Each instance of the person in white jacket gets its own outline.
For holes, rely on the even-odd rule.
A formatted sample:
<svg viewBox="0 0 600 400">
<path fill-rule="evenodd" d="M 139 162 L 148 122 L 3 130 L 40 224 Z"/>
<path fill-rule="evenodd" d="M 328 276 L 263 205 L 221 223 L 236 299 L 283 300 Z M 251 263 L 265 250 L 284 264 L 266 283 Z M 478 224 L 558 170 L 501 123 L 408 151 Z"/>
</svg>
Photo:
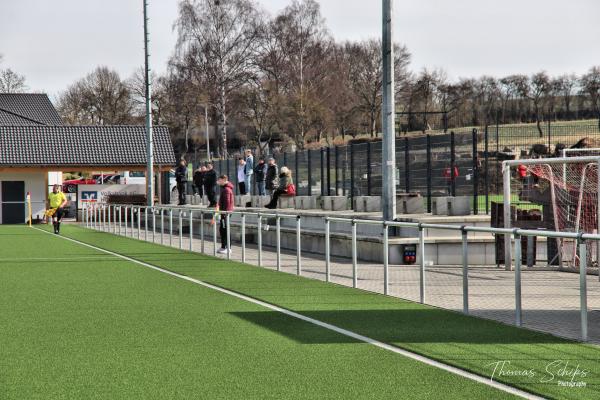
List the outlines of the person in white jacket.
<svg viewBox="0 0 600 400">
<path fill-rule="evenodd" d="M 253 192 L 252 179 L 254 172 L 254 158 L 251 151 L 249 149 L 245 151 L 245 186 L 246 194 Z"/>
</svg>

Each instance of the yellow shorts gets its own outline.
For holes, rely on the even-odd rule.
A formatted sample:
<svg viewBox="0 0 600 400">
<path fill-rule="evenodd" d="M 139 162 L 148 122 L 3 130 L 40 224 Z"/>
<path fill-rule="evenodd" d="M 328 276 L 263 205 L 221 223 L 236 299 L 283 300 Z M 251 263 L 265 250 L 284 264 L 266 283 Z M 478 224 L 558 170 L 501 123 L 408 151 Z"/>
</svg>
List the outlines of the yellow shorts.
<svg viewBox="0 0 600 400">
<path fill-rule="evenodd" d="M 50 209 L 46 210 L 45 215 L 47 217 L 52 217 L 57 211 L 57 209 L 55 208 Z"/>
</svg>

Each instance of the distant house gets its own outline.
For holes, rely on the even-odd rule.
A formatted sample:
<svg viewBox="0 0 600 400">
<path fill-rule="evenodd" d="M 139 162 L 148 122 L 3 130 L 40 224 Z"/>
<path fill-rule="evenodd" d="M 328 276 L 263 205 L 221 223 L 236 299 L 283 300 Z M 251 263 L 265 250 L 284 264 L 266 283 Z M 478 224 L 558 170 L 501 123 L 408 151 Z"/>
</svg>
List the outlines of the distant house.
<svg viewBox="0 0 600 400">
<path fill-rule="evenodd" d="M 46 208 L 46 202 L 49 189 L 48 174 L 52 172 L 71 171 L 91 172 L 98 171 L 128 171 L 145 170 L 147 161 L 146 152 L 146 131 L 144 126 L 66 126 L 45 94 L 0 94 L 0 223 L 23 223 L 26 219 L 26 192 L 31 194 L 33 217 L 41 216 Z M 176 163 L 168 128 L 156 126 L 153 131 L 155 171 L 168 171 Z"/>
</svg>

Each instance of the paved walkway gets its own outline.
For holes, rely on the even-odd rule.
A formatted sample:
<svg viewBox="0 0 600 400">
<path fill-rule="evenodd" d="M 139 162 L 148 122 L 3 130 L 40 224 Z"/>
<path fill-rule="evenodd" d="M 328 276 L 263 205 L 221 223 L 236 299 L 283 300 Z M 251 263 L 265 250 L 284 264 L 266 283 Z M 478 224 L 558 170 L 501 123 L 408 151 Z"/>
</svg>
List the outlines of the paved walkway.
<svg viewBox="0 0 600 400">
<path fill-rule="evenodd" d="M 581 339 L 580 318 L 579 275 L 574 273 L 525 268 L 522 274 L 523 327 L 538 330 L 573 339 Z M 470 314 L 511 324 L 515 324 L 515 288 L 514 273 L 493 267 L 469 266 L 469 306 Z M 425 280 L 425 303 L 438 307 L 463 312 L 462 268 L 451 266 L 426 267 Z M 419 301 L 419 270 L 417 266 L 390 266 L 389 295 L 413 301 Z M 587 280 L 588 300 L 589 341 L 600 345 L 600 283 L 597 276 L 590 275 Z M 383 264 L 359 263 L 357 287 L 369 291 L 383 293 Z M 301 254 L 302 276 L 325 281 L 325 264 L 323 255 Z M 351 259 L 331 258 L 331 282 L 347 286 L 353 286 Z M 297 274 L 296 252 L 283 251 L 281 258 L 281 272 Z M 213 255 L 213 241 L 212 232 L 205 232 L 204 245 L 199 237 L 193 237 L 192 251 L 200 252 L 203 245 L 205 254 Z M 274 248 L 264 247 L 262 253 L 262 267 L 276 269 L 276 253 Z M 258 251 L 256 245 L 246 245 L 246 263 L 258 266 Z M 177 231 L 171 236 L 166 231 L 162 237 L 162 244 L 179 248 L 181 242 Z M 139 239 L 161 244 L 160 233 L 147 232 L 147 239 L 143 228 L 139 233 Z M 232 243 L 232 260 L 241 261 L 242 250 L 240 243 Z M 182 250 L 190 250 L 190 239 L 184 235 L 181 241 Z M 138 230 L 129 228 L 127 235 L 138 239 Z M 125 233 L 122 227 L 121 234 Z"/>
</svg>

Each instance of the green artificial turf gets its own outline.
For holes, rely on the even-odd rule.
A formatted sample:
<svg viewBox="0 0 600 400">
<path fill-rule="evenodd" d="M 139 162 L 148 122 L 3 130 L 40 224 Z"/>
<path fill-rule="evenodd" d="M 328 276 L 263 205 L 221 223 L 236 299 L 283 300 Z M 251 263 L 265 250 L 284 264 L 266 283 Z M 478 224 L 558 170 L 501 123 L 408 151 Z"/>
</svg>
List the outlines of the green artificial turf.
<svg viewBox="0 0 600 400">
<path fill-rule="evenodd" d="M 494 365 L 502 361 L 510 373 L 532 371 L 534 376 L 496 375 L 495 380 L 547 397 L 563 399 L 600 399 L 600 347 L 562 339 L 546 334 L 460 314 L 394 298 L 233 262 L 116 236 L 73 226 L 65 231 L 68 236 L 171 270 L 275 304 L 312 317 L 485 376 L 490 376 Z M 270 311 L 263 310 L 259 312 L 237 314 L 239 318 L 288 336 L 293 334 L 283 326 L 267 322 Z M 586 387 L 565 387 L 558 383 L 570 381 L 585 382 Z M 574 371 L 585 371 L 585 376 L 578 375 L 572 379 L 568 374 Z"/>
<path fill-rule="evenodd" d="M 262 399 L 313 398 L 317 399 L 384 398 L 420 399 L 511 398 L 508 394 L 330 331 L 239 299 L 27 227 L 0 227 L 0 399 Z M 388 300 L 281 274 L 267 274 L 261 270 L 157 246 L 65 226 L 62 232 L 70 236 L 209 279 L 272 301 L 280 300 L 283 305 L 303 309 L 317 317 L 342 322 L 346 319 L 326 315 L 335 310 L 346 313 L 334 305 L 354 306 L 355 316 L 367 323 L 373 322 L 366 311 L 378 308 Z"/>
</svg>

